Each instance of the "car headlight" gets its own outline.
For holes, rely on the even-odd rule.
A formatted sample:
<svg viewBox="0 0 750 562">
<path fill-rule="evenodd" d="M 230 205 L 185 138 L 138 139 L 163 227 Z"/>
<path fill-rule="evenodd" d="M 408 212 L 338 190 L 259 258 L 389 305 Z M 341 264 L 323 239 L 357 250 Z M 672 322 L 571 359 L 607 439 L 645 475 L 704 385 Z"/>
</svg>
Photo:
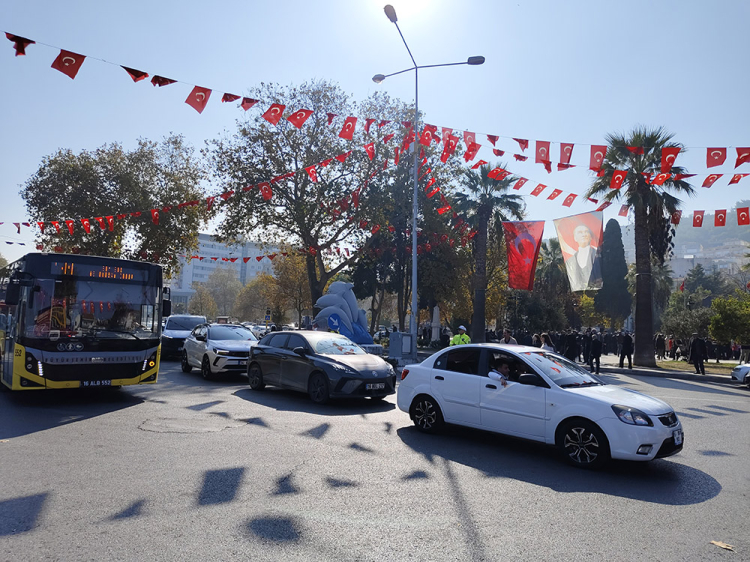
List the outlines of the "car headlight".
<svg viewBox="0 0 750 562">
<path fill-rule="evenodd" d="M 226 350 L 215 348 L 213 348 L 213 352 L 218 355 L 223 356 L 230 355 L 230 352 Z"/>
<path fill-rule="evenodd" d="M 611 408 L 619 419 L 623 422 L 630 425 L 653 426 L 652 422 L 648 416 L 640 410 L 621 405 L 612 405 Z"/>
</svg>

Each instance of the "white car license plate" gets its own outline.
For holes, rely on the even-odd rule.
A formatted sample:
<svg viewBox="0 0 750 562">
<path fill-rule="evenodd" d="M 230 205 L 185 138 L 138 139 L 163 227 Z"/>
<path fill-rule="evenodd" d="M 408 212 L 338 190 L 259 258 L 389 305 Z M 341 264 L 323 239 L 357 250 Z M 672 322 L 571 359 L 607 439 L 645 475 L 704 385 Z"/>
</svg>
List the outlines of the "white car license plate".
<svg viewBox="0 0 750 562">
<path fill-rule="evenodd" d="M 366 384 L 366 389 L 369 390 L 375 390 L 384 389 L 385 387 L 385 383 L 369 383 L 371 384 Z"/>
<path fill-rule="evenodd" d="M 674 430 L 673 433 L 673 438 L 675 445 L 681 445 L 683 441 L 683 431 L 681 430 Z"/>
</svg>

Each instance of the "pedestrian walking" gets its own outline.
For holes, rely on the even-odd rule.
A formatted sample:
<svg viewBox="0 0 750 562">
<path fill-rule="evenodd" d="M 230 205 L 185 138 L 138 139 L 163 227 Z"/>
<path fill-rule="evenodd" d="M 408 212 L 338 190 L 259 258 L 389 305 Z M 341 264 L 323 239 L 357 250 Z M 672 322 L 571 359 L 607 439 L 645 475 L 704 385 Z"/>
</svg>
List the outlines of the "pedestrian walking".
<svg viewBox="0 0 750 562">
<path fill-rule="evenodd" d="M 688 346 L 688 362 L 692 362 L 696 370 L 696 374 L 701 374 L 705 375 L 705 368 L 704 363 L 708 358 L 706 342 L 700 337 L 698 333 L 693 333 Z"/>
<path fill-rule="evenodd" d="M 602 343 L 601 339 L 595 330 L 591 333 L 591 341 L 589 353 L 589 364 L 590 370 L 596 374 L 600 374 L 600 360 L 602 349 Z"/>
<path fill-rule="evenodd" d="M 624 368 L 624 360 L 627 356 L 628 362 L 628 369 L 632 369 L 632 362 L 633 340 L 630 334 L 626 332 L 621 332 L 622 337 L 622 341 L 620 349 L 620 355 L 619 364 L 620 368 Z"/>
</svg>

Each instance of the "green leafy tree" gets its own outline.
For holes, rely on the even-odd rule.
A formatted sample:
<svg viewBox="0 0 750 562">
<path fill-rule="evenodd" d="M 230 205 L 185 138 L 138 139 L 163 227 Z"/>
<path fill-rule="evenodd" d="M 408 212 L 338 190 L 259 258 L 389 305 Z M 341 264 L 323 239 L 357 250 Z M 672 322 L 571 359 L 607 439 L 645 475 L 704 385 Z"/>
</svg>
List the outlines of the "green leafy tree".
<svg viewBox="0 0 750 562">
<path fill-rule="evenodd" d="M 602 263 L 602 287 L 596 294 L 594 298 L 596 310 L 610 318 L 610 328 L 620 324 L 630 314 L 632 299 L 627 282 L 628 267 L 626 263 L 621 229 L 617 220 L 611 218 L 608 222 L 604 231 L 601 249 Z"/>
<path fill-rule="evenodd" d="M 711 305 L 713 315 L 710 321 L 710 335 L 721 343 L 728 343 L 732 341 L 745 344 L 750 343 L 750 296 L 747 292 L 738 290 L 735 296 L 729 297 L 722 297 L 714 299 Z"/>
<path fill-rule="evenodd" d="M 269 305 L 267 298 L 266 285 L 267 279 L 264 277 L 256 276 L 241 289 L 236 298 L 233 310 L 233 314 L 242 321 L 260 322 L 264 318 L 266 309 Z"/>
<path fill-rule="evenodd" d="M 707 334 L 709 325 L 713 314 L 712 309 L 703 304 L 710 294 L 700 287 L 694 293 L 682 292 L 676 292 L 671 295 L 668 305 L 662 317 L 662 330 L 668 334 L 673 334 L 678 338 L 687 341 L 694 332 L 704 335 Z"/>
<path fill-rule="evenodd" d="M 277 294 L 284 301 L 285 306 L 296 312 L 298 325 L 302 324 L 302 318 L 305 311 L 312 310 L 312 304 L 309 283 L 307 278 L 304 257 L 289 251 L 287 256 L 281 256 L 276 258 L 273 264 L 273 283 Z"/>
<path fill-rule="evenodd" d="M 601 326 L 604 320 L 604 315 L 596 309 L 595 302 L 595 298 L 586 294 L 582 294 L 580 297 L 580 301 L 578 309 L 578 314 L 581 320 L 582 326 L 586 327 Z"/>
<path fill-rule="evenodd" d="M 498 221 L 519 220 L 524 216 L 525 204 L 520 196 L 508 193 L 511 184 L 516 178 L 509 176 L 499 181 L 488 177 L 489 172 L 496 167 L 505 168 L 504 163 L 496 166 L 485 165 L 476 170 L 465 170 L 462 180 L 463 191 L 456 193 L 457 206 L 466 213 L 476 234 L 473 240 L 474 273 L 472 281 L 473 291 L 473 308 L 471 336 L 473 342 L 485 342 L 486 310 L 488 235 L 488 226 L 494 215 Z"/>
<path fill-rule="evenodd" d="M 686 170 L 675 165 L 669 168 L 670 178 L 660 185 L 646 182 L 646 177 L 654 177 L 661 172 L 662 148 L 684 148 L 679 144 L 672 142 L 673 136 L 662 128 L 650 129 L 645 128 L 635 128 L 629 135 L 607 134 L 608 151 L 601 167 L 602 172 L 586 193 L 586 197 L 600 197 L 607 201 L 624 200 L 634 211 L 636 269 L 635 344 L 634 363 L 643 366 L 655 366 L 655 357 L 653 351 L 653 320 L 651 275 L 652 255 L 662 263 L 670 248 L 669 216 L 679 207 L 681 201 L 670 192 L 692 196 L 694 189 L 682 179 L 676 179 L 676 174 L 685 174 Z M 614 171 L 626 171 L 627 175 L 620 189 L 610 189 Z M 628 149 L 630 147 L 642 148 L 642 154 Z"/>
<path fill-rule="evenodd" d="M 221 315 L 229 315 L 233 310 L 237 296 L 243 288 L 242 284 L 238 278 L 237 269 L 230 267 L 217 267 L 211 274 L 206 282 L 206 287 L 210 292 L 214 300 Z"/>
<path fill-rule="evenodd" d="M 177 210 L 176 204 L 202 199 L 204 195 L 200 183 L 204 176 L 193 150 L 180 136 L 173 135 L 158 143 L 141 139 L 134 150 L 128 151 L 118 144 L 105 145 L 93 151 L 82 151 L 77 154 L 66 148 L 44 158 L 39 168 L 25 184 L 21 192 L 29 214 L 34 220 L 47 222 L 44 232 L 39 235 L 38 241 L 48 247 L 60 247 L 63 251 L 133 259 L 145 259 L 164 265 L 168 277 L 178 268 L 179 256 L 196 247 L 199 228 L 204 219 L 202 208 L 190 206 Z M 97 217 L 105 221 L 108 215 L 114 218 L 113 229 L 101 228 Z M 69 234 L 62 220 L 75 219 L 73 235 Z M 82 217 L 90 220 L 90 234 L 86 233 L 81 222 Z M 158 226 L 152 220 L 150 209 L 159 209 Z M 61 234 L 57 233 L 49 221 L 61 221 Z"/>
<path fill-rule="evenodd" d="M 195 292 L 188 302 L 188 311 L 190 314 L 204 316 L 210 320 L 215 319 L 217 315 L 217 306 L 209 290 L 202 284 L 198 283 L 194 283 L 192 287 L 195 291 Z"/>
</svg>

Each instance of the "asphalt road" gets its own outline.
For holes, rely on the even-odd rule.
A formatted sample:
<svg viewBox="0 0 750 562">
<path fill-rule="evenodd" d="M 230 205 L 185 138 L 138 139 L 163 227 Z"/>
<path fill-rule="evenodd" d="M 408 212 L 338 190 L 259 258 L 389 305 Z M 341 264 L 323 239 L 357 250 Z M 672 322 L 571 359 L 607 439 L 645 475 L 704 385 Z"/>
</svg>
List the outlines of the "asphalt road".
<svg viewBox="0 0 750 562">
<path fill-rule="evenodd" d="M 420 435 L 390 397 L 387 402 L 351 401 L 316 407 L 303 395 L 271 388 L 253 393 L 241 376 L 206 383 L 197 373 L 182 374 L 177 363 L 165 363 L 157 385 L 96 392 L 32 392 L 0 395 L 0 560 L 458 560 L 750 560 L 750 469 L 750 391 L 745 387 L 648 377 L 604 376 L 609 382 L 645 392 L 670 402 L 684 421 L 686 447 L 680 455 L 650 463 L 615 463 L 598 473 L 567 467 L 551 447 L 454 427 L 441 436 Z M 713 540 L 734 545 L 734 553 L 709 544 Z"/>
</svg>

